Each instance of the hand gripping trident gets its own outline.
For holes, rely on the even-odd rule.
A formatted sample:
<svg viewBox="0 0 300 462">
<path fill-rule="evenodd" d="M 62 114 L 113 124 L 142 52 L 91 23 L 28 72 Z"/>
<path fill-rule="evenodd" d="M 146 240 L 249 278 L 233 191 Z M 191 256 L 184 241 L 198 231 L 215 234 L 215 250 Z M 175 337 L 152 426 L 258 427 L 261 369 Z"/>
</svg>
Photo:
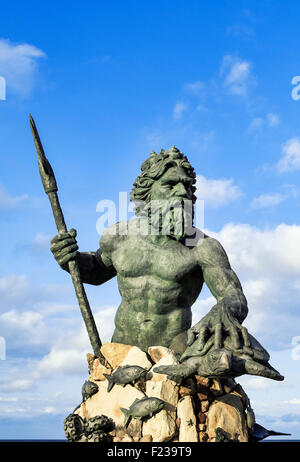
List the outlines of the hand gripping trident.
<svg viewBox="0 0 300 462">
<path fill-rule="evenodd" d="M 58 189 L 52 168 L 48 160 L 45 155 L 41 141 L 34 121 L 30 114 L 30 125 L 38 157 L 38 162 L 40 174 L 45 192 L 48 196 L 51 206 L 57 228 L 59 234 L 67 232 L 67 229 L 57 193 Z M 86 327 L 91 344 L 95 355 L 104 361 L 104 358 L 100 350 L 102 344 L 97 329 L 83 285 L 81 281 L 78 265 L 76 259 L 68 263 L 69 270 L 75 290 L 79 305 Z"/>
</svg>

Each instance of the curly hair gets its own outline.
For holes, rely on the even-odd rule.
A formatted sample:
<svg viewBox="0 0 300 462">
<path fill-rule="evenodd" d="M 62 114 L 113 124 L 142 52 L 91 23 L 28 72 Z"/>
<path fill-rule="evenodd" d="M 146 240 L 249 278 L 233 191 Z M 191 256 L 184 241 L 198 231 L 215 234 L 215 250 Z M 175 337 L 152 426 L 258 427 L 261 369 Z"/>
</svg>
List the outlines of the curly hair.
<svg viewBox="0 0 300 462">
<path fill-rule="evenodd" d="M 192 199 L 193 205 L 196 200 L 195 192 L 196 188 L 194 185 L 196 181 L 196 175 L 193 168 L 185 155 L 174 146 L 173 146 L 167 151 L 163 150 L 158 154 L 153 151 L 150 153 L 150 157 L 144 161 L 141 167 L 141 174 L 138 176 L 133 184 L 134 187 L 130 194 L 130 201 L 138 203 L 142 201 L 144 205 L 136 205 L 135 211 L 137 215 L 141 214 L 145 205 L 151 201 L 151 188 L 154 182 L 158 180 L 166 171 L 170 166 L 176 166 L 184 168 L 188 175 L 192 180 L 192 184 L 191 188 L 193 194 Z"/>
</svg>

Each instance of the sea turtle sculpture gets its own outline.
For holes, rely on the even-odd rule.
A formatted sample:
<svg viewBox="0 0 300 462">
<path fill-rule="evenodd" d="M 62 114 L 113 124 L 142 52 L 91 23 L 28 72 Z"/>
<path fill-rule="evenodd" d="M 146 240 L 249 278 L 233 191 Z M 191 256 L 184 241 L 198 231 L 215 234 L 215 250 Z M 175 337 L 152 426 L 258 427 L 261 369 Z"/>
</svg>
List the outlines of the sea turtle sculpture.
<svg viewBox="0 0 300 462">
<path fill-rule="evenodd" d="M 153 369 L 154 372 L 168 375 L 171 378 L 185 378 L 195 374 L 205 377 L 232 378 L 240 376 L 244 374 L 257 375 L 280 381 L 285 378 L 268 363 L 270 357 L 268 353 L 253 336 L 249 334 L 249 338 L 250 344 L 248 348 L 236 349 L 232 346 L 231 338 L 228 335 L 224 341 L 223 348 L 215 348 L 212 338 L 206 343 L 205 354 L 200 354 L 197 350 L 197 342 L 187 348 L 185 352 L 180 359 L 182 364 L 167 366 L 160 366 Z"/>
</svg>

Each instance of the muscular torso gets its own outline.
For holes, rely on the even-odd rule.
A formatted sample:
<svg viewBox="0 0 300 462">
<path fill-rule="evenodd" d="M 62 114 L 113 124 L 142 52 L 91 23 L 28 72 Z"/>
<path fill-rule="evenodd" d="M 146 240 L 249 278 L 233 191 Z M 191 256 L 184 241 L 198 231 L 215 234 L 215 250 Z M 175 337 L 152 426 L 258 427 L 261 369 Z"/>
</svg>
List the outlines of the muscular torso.
<svg viewBox="0 0 300 462">
<path fill-rule="evenodd" d="M 116 330 L 113 337 L 113 341 L 129 344 L 133 343 L 146 350 L 149 345 L 158 345 L 169 346 L 175 336 L 191 327 L 191 305 L 196 301 L 203 284 L 203 277 L 201 269 L 197 263 L 194 252 L 175 240 L 169 240 L 163 245 L 158 245 L 152 242 L 149 236 L 129 236 L 115 243 L 114 250 L 111 254 L 112 263 L 117 273 L 119 291 L 122 297 L 122 302 L 115 317 Z"/>
<path fill-rule="evenodd" d="M 121 231 L 127 222 L 122 222 L 109 228 L 104 232 L 100 241 L 100 248 L 97 252 L 79 253 L 78 258 L 82 282 L 99 285 L 117 275 L 119 289 L 122 299 L 115 318 L 115 330 L 112 338 L 113 342 L 135 345 L 146 351 L 150 345 L 160 345 L 174 348 L 174 341 L 181 348 L 184 342 L 184 334 L 191 325 L 191 307 L 199 295 L 204 281 L 217 301 L 226 299 L 232 315 L 241 323 L 246 316 L 248 311 L 246 302 L 239 280 L 231 268 L 225 251 L 218 241 L 207 236 L 191 248 L 168 236 L 157 237 L 149 235 L 144 236 Z"/>
</svg>

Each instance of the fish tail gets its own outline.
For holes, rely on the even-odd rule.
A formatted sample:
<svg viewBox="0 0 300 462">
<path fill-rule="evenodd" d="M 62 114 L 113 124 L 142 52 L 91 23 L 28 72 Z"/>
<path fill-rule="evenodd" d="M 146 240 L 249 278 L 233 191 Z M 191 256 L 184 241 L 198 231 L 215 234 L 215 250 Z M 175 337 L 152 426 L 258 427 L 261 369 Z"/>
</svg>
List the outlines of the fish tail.
<svg viewBox="0 0 300 462">
<path fill-rule="evenodd" d="M 103 373 L 104 377 L 108 380 L 108 385 L 107 392 L 110 392 L 114 385 L 115 384 L 114 381 L 113 377 L 107 374 Z"/>
<path fill-rule="evenodd" d="M 124 423 L 124 427 L 127 427 L 130 419 L 131 417 L 131 416 L 128 410 L 124 408 L 120 408 L 120 409 L 123 413 L 125 417 Z"/>
</svg>

